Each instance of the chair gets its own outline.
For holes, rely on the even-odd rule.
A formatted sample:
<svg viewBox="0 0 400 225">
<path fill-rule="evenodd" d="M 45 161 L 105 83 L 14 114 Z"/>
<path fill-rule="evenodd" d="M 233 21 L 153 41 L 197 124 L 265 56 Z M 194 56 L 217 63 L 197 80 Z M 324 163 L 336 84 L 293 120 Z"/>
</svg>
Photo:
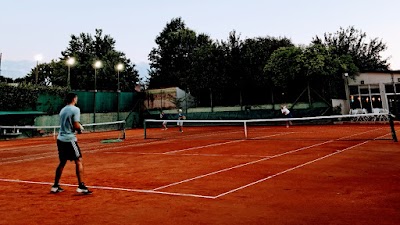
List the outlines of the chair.
<svg viewBox="0 0 400 225">
<path fill-rule="evenodd" d="M 373 113 L 375 114 L 379 114 L 374 116 L 375 118 L 375 120 L 382 121 L 388 121 L 389 119 L 387 114 L 388 112 L 388 110 L 381 108 L 373 108 Z"/>
<path fill-rule="evenodd" d="M 352 115 L 367 114 L 367 110 L 366 109 L 356 108 L 357 109 L 352 109 L 350 110 L 350 114 Z M 369 120 L 369 116 L 361 116 L 359 117 L 355 117 L 351 120 L 354 121 L 365 121 Z"/>
</svg>

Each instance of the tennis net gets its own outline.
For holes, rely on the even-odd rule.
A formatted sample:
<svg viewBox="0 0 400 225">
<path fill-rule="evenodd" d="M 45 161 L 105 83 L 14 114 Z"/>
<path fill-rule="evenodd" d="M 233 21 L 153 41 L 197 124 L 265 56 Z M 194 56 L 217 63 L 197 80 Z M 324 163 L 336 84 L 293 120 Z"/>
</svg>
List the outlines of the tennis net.
<svg viewBox="0 0 400 225">
<path fill-rule="evenodd" d="M 105 143 L 110 142 L 118 142 L 125 139 L 125 121 L 115 121 L 113 122 L 94 123 L 86 124 L 82 124 L 84 131 L 78 136 L 79 140 L 100 141 Z M 61 126 L 0 126 L 0 136 L 4 138 L 8 138 L 12 137 L 19 138 L 35 137 L 52 136 L 57 137 L 60 127 Z"/>
<path fill-rule="evenodd" d="M 289 118 L 263 119 L 235 120 L 183 120 L 183 132 L 177 127 L 179 120 L 157 120 L 149 119 L 144 121 L 144 138 L 151 138 L 166 139 L 170 138 L 201 139 L 278 139 L 305 140 L 309 139 L 344 140 L 390 140 L 397 141 L 396 132 L 392 114 L 378 114 L 348 115 L 321 116 L 315 117 Z M 164 129 L 163 122 L 167 124 L 168 129 Z"/>
</svg>

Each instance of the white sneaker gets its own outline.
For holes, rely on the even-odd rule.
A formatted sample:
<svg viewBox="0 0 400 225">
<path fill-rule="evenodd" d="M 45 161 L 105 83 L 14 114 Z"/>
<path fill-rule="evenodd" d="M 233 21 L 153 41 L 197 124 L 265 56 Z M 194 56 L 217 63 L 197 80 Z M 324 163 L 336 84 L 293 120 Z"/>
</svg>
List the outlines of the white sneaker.
<svg viewBox="0 0 400 225">
<path fill-rule="evenodd" d="M 52 186 L 51 189 L 52 190 L 49 192 L 53 193 L 57 193 L 65 191 L 59 186 Z"/>
<path fill-rule="evenodd" d="M 86 194 L 92 194 L 92 190 L 91 192 L 85 185 L 80 186 L 82 185 L 78 186 L 78 187 L 76 191 L 79 193 Z"/>
</svg>

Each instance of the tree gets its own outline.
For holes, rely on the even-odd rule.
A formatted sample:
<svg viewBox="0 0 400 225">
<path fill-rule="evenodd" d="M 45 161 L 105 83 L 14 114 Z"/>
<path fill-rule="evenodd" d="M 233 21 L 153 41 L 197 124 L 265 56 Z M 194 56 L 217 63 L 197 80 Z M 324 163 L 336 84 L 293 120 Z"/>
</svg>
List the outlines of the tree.
<svg viewBox="0 0 400 225">
<path fill-rule="evenodd" d="M 191 59 L 191 69 L 189 73 L 188 80 L 191 94 L 196 97 L 198 104 L 202 106 L 208 106 L 213 107 L 214 103 L 221 104 L 222 102 L 223 89 L 226 85 L 226 82 L 223 69 L 224 57 L 222 49 L 220 48 L 218 44 L 211 40 L 209 36 L 201 33 L 198 37 L 198 44 L 193 53 Z"/>
<path fill-rule="evenodd" d="M 197 37 L 195 32 L 187 28 L 181 18 L 174 18 L 168 23 L 161 33 L 157 36 L 155 41 L 158 47 L 152 49 L 149 55 L 150 66 L 150 70 L 149 74 L 150 78 L 150 88 L 155 88 L 176 86 L 186 88 L 188 87 L 187 79 L 190 63 L 190 57 L 196 46 Z"/>
<path fill-rule="evenodd" d="M 138 72 L 135 68 L 135 64 L 126 58 L 125 54 L 115 50 L 115 40 L 109 35 L 103 35 L 102 29 L 96 29 L 96 33 L 94 37 L 89 34 L 81 33 L 79 36 L 71 35 L 71 39 L 66 50 L 61 52 L 62 57 L 57 60 L 53 60 L 49 63 L 40 64 L 31 71 L 26 77 L 26 81 L 33 83 L 35 76 L 36 68 L 38 71 L 39 85 L 46 85 L 67 86 L 68 67 L 66 64 L 67 58 L 74 57 L 77 63 L 70 68 L 70 80 L 72 89 L 90 90 L 94 89 L 95 71 L 93 67 L 95 60 L 101 60 L 104 66 L 97 71 L 96 83 L 99 90 L 116 90 L 118 81 L 117 74 L 115 67 L 118 63 L 122 63 L 125 69 L 120 72 L 120 89 L 123 91 L 133 91 L 135 84 L 138 80 Z"/>
<path fill-rule="evenodd" d="M 340 30 L 333 34 L 331 33 L 325 33 L 323 39 L 317 36 L 313 39 L 312 43 L 317 44 L 322 44 L 332 49 L 332 53 L 338 55 L 339 57 L 345 55 L 349 55 L 353 58 L 354 63 L 359 69 L 361 71 L 385 71 L 389 69 L 388 59 L 383 59 L 380 54 L 387 49 L 386 43 L 381 42 L 383 41 L 375 37 L 368 42 L 366 39 L 367 37 L 366 33 L 356 29 L 352 25 L 346 29 L 340 28 Z"/>
<path fill-rule="evenodd" d="M 246 103 L 253 104 L 262 104 L 266 103 L 267 96 L 271 95 L 271 102 L 274 102 L 272 91 L 273 91 L 270 79 L 265 75 L 263 70 L 271 55 L 274 51 L 281 47 L 289 47 L 293 45 L 290 39 L 284 38 L 277 38 L 268 36 L 266 37 L 248 38 L 244 40 L 241 51 L 242 63 L 244 70 L 244 91 L 246 95 Z M 261 95 L 258 93 L 265 93 L 265 95 Z"/>
<path fill-rule="evenodd" d="M 281 87 L 282 89 L 286 89 L 291 81 L 293 81 L 295 77 L 299 74 L 301 70 L 301 66 L 298 62 L 298 58 L 302 53 L 302 49 L 299 47 L 294 46 L 290 47 L 282 47 L 273 52 L 270 58 L 264 67 L 264 71 L 269 78 L 270 78 L 272 82 L 275 87 Z"/>
<path fill-rule="evenodd" d="M 243 97 L 242 95 L 244 87 L 244 83 L 243 83 L 245 79 L 244 74 L 244 69 L 242 65 L 242 60 L 241 51 L 243 43 L 236 31 L 233 31 L 229 33 L 228 41 L 221 41 L 221 47 L 224 52 L 225 56 L 225 75 L 227 82 L 227 92 L 235 98 L 231 99 L 227 98 L 226 100 L 228 104 L 235 104 L 239 103 L 242 108 L 243 104 Z M 236 101 L 236 92 L 238 95 L 240 101 Z"/>
<path fill-rule="evenodd" d="M 13 81 L 13 79 L 12 78 L 8 78 L 3 76 L 0 76 L 0 83 L 3 82 L 8 83 L 12 83 Z"/>
<path fill-rule="evenodd" d="M 96 78 L 97 82 L 97 89 L 104 90 L 116 90 L 118 81 L 117 74 L 115 67 L 118 63 L 122 63 L 125 69 L 120 72 L 120 89 L 124 91 L 134 91 L 134 85 L 138 80 L 138 72 L 134 67 L 136 65 L 126 58 L 124 53 L 115 50 L 115 40 L 109 35 L 103 35 L 101 29 L 96 29 L 96 33 L 93 39 L 90 34 L 81 33 L 79 37 L 72 34 L 69 45 L 66 50 L 61 53 L 63 57 L 61 59 L 64 64 L 69 57 L 76 57 L 77 64 L 71 70 L 71 87 L 78 89 L 94 89 L 93 85 L 95 72 L 93 66 L 95 60 L 100 60 L 103 64 L 102 68 L 98 69 Z"/>
<path fill-rule="evenodd" d="M 313 44 L 307 47 L 297 47 L 281 48 L 272 54 L 271 58 L 266 65 L 264 70 L 271 79 L 275 86 L 280 88 L 284 94 L 288 89 L 298 92 L 297 88 L 302 87 L 303 91 L 297 97 L 296 102 L 303 94 L 307 90 L 309 104 L 311 104 L 311 88 L 320 98 L 325 99 L 340 96 L 344 96 L 343 81 L 343 75 L 346 71 L 352 78 L 358 73 L 358 69 L 352 61 L 350 55 L 345 55 L 339 56 L 333 53 L 331 49 L 319 44 Z M 291 97 L 296 96 L 292 93 Z"/>
</svg>

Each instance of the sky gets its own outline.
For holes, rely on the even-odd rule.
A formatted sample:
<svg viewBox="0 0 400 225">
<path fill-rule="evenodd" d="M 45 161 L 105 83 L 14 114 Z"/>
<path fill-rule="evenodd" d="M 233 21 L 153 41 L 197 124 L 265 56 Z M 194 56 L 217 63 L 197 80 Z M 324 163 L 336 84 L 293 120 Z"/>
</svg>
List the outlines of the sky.
<svg viewBox="0 0 400 225">
<path fill-rule="evenodd" d="M 341 28 L 347 28 L 353 26 L 367 34 L 367 40 L 378 38 L 386 44 L 388 49 L 382 54 L 382 58 L 389 58 L 390 70 L 400 70 L 400 35 L 398 10 L 400 6 L 400 0 L 337 0 L 333 1 L 323 0 L 207 0 L 112 0 L 70 0 L 66 1 L 54 0 L 0 0 L 0 52 L 2 56 L 1 75 L 12 78 L 23 77 L 36 65 L 35 55 L 41 54 L 43 58 L 41 62 L 49 62 L 53 59 L 58 59 L 67 47 L 72 35 L 83 33 L 95 34 L 95 29 L 102 29 L 104 34 L 110 35 L 116 42 L 116 50 L 124 52 L 136 65 L 141 77 L 146 76 L 148 65 L 148 56 L 152 48 L 156 46 L 154 39 L 173 18 L 181 17 L 188 28 L 200 33 L 208 34 L 213 40 L 227 40 L 229 33 L 234 30 L 240 35 L 242 39 L 258 37 L 286 37 L 291 39 L 294 44 L 301 45 L 308 45 L 315 36 L 323 37 L 323 33 L 335 33 Z"/>
</svg>

